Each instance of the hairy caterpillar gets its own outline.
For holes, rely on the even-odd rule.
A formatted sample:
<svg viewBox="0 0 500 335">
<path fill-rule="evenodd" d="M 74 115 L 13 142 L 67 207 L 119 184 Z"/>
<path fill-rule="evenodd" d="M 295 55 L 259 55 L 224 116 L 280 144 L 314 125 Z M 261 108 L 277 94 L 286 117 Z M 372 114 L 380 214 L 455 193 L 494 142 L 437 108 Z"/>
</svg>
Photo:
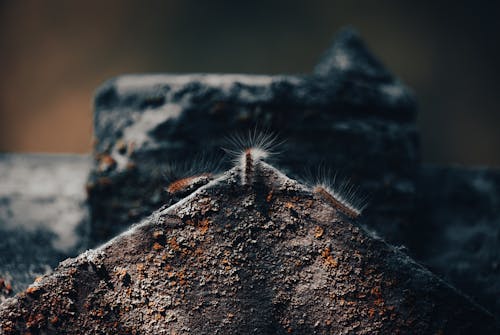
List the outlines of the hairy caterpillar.
<svg viewBox="0 0 500 335">
<path fill-rule="evenodd" d="M 367 198 L 359 196 L 358 187 L 353 184 L 347 179 L 339 179 L 336 174 L 332 174 L 330 170 L 320 166 L 315 177 L 311 178 L 309 174 L 305 183 L 311 187 L 313 193 L 317 194 L 337 210 L 351 218 L 356 218 L 360 216 L 367 205 Z"/>
<path fill-rule="evenodd" d="M 172 196 L 184 195 L 191 192 L 204 185 L 216 178 L 220 171 L 222 159 L 221 155 L 216 155 L 210 158 L 207 154 L 193 158 L 191 161 L 185 161 L 178 163 L 170 163 L 163 172 L 167 182 L 166 191 Z"/>
<path fill-rule="evenodd" d="M 223 148 L 227 153 L 234 157 L 235 164 L 240 167 L 241 181 L 242 185 L 251 185 L 255 179 L 255 175 L 259 162 L 277 154 L 276 148 L 283 143 L 278 140 L 278 136 L 276 134 L 269 132 L 258 132 L 255 128 L 254 131 L 250 130 L 246 136 L 240 134 L 229 137 L 228 140 L 231 148 Z"/>
<path fill-rule="evenodd" d="M 270 132 L 260 132 L 255 129 L 250 131 L 245 135 L 239 134 L 228 137 L 228 148 L 222 149 L 232 157 L 233 161 L 238 168 L 242 185 L 253 185 L 259 167 L 259 163 L 278 153 L 277 148 L 284 142 L 278 140 L 278 136 Z M 338 180 L 337 176 L 320 165 L 314 178 L 310 172 L 303 182 L 310 187 L 313 192 L 322 198 L 338 211 L 351 218 L 358 218 L 366 206 L 366 198 L 358 197 L 358 188 L 348 180 Z M 205 155 L 200 158 L 178 164 L 170 164 L 165 173 L 169 182 L 166 191 L 173 196 L 181 196 L 192 192 L 216 178 L 222 164 L 223 158 L 218 156 L 211 158 Z"/>
</svg>

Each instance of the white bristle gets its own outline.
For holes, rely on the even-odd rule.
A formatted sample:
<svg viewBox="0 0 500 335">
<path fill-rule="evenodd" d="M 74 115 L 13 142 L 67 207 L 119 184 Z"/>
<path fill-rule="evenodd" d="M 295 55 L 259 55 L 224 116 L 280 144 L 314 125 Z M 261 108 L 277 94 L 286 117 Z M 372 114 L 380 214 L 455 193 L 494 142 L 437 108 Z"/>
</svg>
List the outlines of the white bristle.
<svg viewBox="0 0 500 335">
<path fill-rule="evenodd" d="M 258 168 L 259 161 L 264 160 L 277 153 L 276 149 L 282 142 L 278 142 L 278 138 L 274 133 L 263 131 L 265 132 L 260 132 L 255 129 L 254 130 L 250 130 L 246 136 L 240 134 L 234 135 L 228 138 L 229 148 L 224 148 L 225 151 L 234 157 L 235 163 L 240 166 L 241 180 L 243 185 L 251 184 L 254 179 L 255 169 Z"/>
<path fill-rule="evenodd" d="M 348 179 L 339 179 L 336 173 L 332 173 L 330 170 L 323 167 L 319 167 L 315 178 L 308 177 L 306 183 L 315 190 L 323 190 L 329 194 L 332 198 L 348 211 L 355 217 L 359 216 L 366 207 L 367 205 L 367 198 L 359 195 L 359 188 Z"/>
</svg>

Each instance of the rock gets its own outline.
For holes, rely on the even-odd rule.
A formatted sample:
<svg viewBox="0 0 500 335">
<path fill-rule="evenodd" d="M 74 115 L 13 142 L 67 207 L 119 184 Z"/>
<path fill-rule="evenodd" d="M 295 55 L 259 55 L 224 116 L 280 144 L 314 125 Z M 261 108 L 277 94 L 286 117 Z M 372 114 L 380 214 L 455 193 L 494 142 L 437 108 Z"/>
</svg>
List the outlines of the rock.
<svg viewBox="0 0 500 335">
<path fill-rule="evenodd" d="M 37 277 L 47 273 L 63 259 L 77 255 L 86 244 L 88 233 L 88 214 L 85 204 L 86 196 L 84 188 L 91 164 L 90 156 L 69 155 L 0 154 L 0 283 L 0 301 L 7 296 L 24 289 Z M 2 290 L 7 285 L 11 288 Z"/>
<path fill-rule="evenodd" d="M 331 77 L 336 75 L 345 76 L 348 72 L 348 76 L 356 79 L 361 78 L 366 81 L 373 81 L 377 87 L 382 82 L 387 82 L 390 84 L 394 81 L 394 77 L 368 49 L 359 35 L 357 31 L 351 28 L 344 28 L 338 33 L 333 42 L 331 47 L 327 50 L 320 61 L 314 69 L 314 73 L 320 76 L 326 76 Z"/>
<path fill-rule="evenodd" d="M 89 201 L 92 219 L 91 238 L 94 244 L 102 243 L 170 200 L 164 191 L 166 182 L 162 172 L 174 161 L 196 161 L 199 154 L 218 157 L 221 148 L 227 145 L 227 136 L 239 132 L 245 132 L 255 127 L 278 133 L 287 142 L 279 149 L 283 152 L 278 163 L 280 167 L 296 177 L 309 169 L 315 172 L 323 165 L 360 186 L 360 193 L 372 197 L 367 211 L 370 221 L 365 223 L 391 241 L 397 241 L 402 227 L 408 223 L 413 209 L 415 180 L 418 170 L 418 138 L 415 122 L 416 107 L 413 96 L 405 86 L 387 72 L 365 47 L 357 35 L 350 31 L 343 31 L 312 75 L 228 75 L 210 74 L 172 75 L 129 75 L 110 80 L 98 89 L 95 100 L 95 162 L 90 180 Z M 231 164 L 223 161 L 222 166 L 226 168 Z"/>
<path fill-rule="evenodd" d="M 0 304 L 0 327 L 5 335 L 28 332 L 49 334 L 72 333 L 132 334 L 284 334 L 288 333 L 307 334 L 493 334 L 499 332 L 498 324 L 491 315 L 396 249 L 369 234 L 356 221 L 352 221 L 319 192 L 313 192 L 264 163 L 255 163 L 252 169 L 236 167 L 171 207 L 164 207 L 101 247 L 64 262 L 50 275 L 45 276 L 19 295 Z M 252 183 L 242 185 L 242 171 L 252 171 Z"/>
<path fill-rule="evenodd" d="M 500 311 L 500 171 L 489 168 L 469 168 L 453 166 L 424 166 L 421 170 L 418 186 L 418 197 L 415 223 L 408 226 L 405 243 L 414 256 L 433 271 L 472 297 L 499 317 Z"/>
</svg>

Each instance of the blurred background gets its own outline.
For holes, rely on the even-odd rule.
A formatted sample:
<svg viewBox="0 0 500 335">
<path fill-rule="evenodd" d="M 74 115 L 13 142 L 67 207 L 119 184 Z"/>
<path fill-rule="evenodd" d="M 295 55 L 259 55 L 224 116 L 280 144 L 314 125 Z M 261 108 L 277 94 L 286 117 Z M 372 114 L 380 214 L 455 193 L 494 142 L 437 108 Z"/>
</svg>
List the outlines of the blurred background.
<svg viewBox="0 0 500 335">
<path fill-rule="evenodd" d="M 342 26 L 351 25 L 357 28 L 369 46 L 387 67 L 415 91 L 420 105 L 419 124 L 421 130 L 423 161 L 428 162 L 500 166 L 500 42 L 500 2 L 445 1 L 425 2 L 356 0 L 348 1 L 219 1 L 168 0 L 164 1 L 97 0 L 75 1 L 53 0 L 0 0 L 0 152 L 90 152 L 92 132 L 92 98 L 94 90 L 106 79 L 123 73 L 166 72 L 175 73 L 196 72 L 287 73 L 309 73 L 330 42 L 335 32 Z"/>
</svg>

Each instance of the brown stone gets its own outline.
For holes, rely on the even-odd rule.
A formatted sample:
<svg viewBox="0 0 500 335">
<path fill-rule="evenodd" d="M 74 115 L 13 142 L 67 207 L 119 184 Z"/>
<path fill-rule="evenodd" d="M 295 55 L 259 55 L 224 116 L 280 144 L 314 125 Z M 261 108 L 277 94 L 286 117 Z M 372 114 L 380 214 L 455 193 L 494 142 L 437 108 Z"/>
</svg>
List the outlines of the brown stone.
<svg viewBox="0 0 500 335">
<path fill-rule="evenodd" d="M 0 327 L 2 334 L 15 334 L 27 332 L 50 334 L 70 333 L 91 334 L 98 332 L 105 334 L 250 334 L 434 334 L 438 333 L 461 334 L 493 334 L 498 332 L 498 326 L 492 316 L 395 248 L 372 236 L 318 195 L 264 163 L 259 163 L 255 183 L 242 186 L 239 168 L 235 168 L 169 208 L 163 208 L 103 246 L 62 263 L 52 275 L 46 276 L 36 284 L 42 293 L 37 298 L 21 294 L 0 305 Z M 165 236 L 164 248 L 155 248 L 158 236 Z M 194 223 L 209 222 L 204 232 Z M 314 236 L 321 229 L 321 239 Z M 130 276 L 125 285 L 124 274 Z M 273 198 L 267 197 L 273 189 Z"/>
</svg>

